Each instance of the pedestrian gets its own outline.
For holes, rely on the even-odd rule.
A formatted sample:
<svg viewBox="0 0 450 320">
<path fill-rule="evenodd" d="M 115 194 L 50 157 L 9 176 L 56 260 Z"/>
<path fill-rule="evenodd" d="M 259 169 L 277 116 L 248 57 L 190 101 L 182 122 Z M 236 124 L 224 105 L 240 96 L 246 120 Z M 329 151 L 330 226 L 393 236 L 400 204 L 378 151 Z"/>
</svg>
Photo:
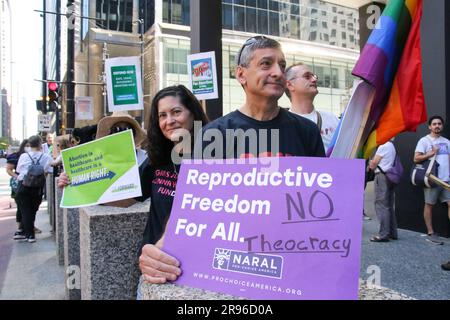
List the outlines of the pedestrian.
<svg viewBox="0 0 450 320">
<path fill-rule="evenodd" d="M 21 154 L 25 152 L 30 152 L 30 146 L 28 142 L 28 139 L 24 139 L 21 144 L 18 151 L 7 156 L 7 161 L 6 170 L 8 175 L 10 176 L 11 198 L 13 198 L 17 205 L 16 195 L 18 184 L 18 179 L 19 173 L 17 170 L 17 164 Z M 17 206 L 16 213 L 17 230 L 14 234 L 13 240 L 17 240 L 23 237 L 20 235 L 23 233 L 22 216 L 19 207 Z"/>
<path fill-rule="evenodd" d="M 331 112 L 325 111 L 320 111 L 315 108 L 314 100 L 318 93 L 318 76 L 312 72 L 310 68 L 305 64 L 300 62 L 292 65 L 287 68 L 285 72 L 286 80 L 286 88 L 285 92 L 291 102 L 291 106 L 289 110 L 294 113 L 298 114 L 312 121 L 316 124 L 320 131 L 325 150 L 326 153 L 339 123 L 338 117 Z"/>
<path fill-rule="evenodd" d="M 42 144 L 42 152 L 46 154 L 51 156 L 53 151 L 53 138 L 52 134 L 48 133 L 47 132 L 46 138 L 46 142 Z"/>
<path fill-rule="evenodd" d="M 70 136 L 70 142 L 72 146 L 76 146 L 82 144 L 92 141 L 96 140 L 97 124 L 94 125 L 90 125 L 79 128 L 74 128 Z"/>
<path fill-rule="evenodd" d="M 324 157 L 325 153 L 319 130 L 314 123 L 300 116 L 286 110 L 278 106 L 278 101 L 284 93 L 286 86 L 285 71 L 286 61 L 280 45 L 277 41 L 263 36 L 255 36 L 247 40 L 241 48 L 237 56 L 235 73 L 237 81 L 242 85 L 246 98 L 244 103 L 239 109 L 204 126 L 202 130 L 202 135 L 218 131 L 222 134 L 223 148 L 218 150 L 214 148 L 208 148 L 209 144 L 216 142 L 200 139 L 196 143 L 195 156 L 219 158 L 247 158 L 263 156 L 313 156 Z M 152 283 L 164 283 L 168 280 L 175 280 L 181 272 L 178 260 L 161 250 L 164 237 L 163 234 L 156 245 L 151 244 L 144 246 L 140 261 L 141 270 L 146 280 Z M 255 140 L 249 141 L 245 137 L 247 132 L 253 132 Z M 205 156 L 206 148 L 216 150 L 214 154 Z M 273 131 L 277 134 L 272 136 L 279 137 L 275 142 L 271 140 Z M 258 134 L 260 130 L 265 130 L 265 135 Z M 198 151 L 199 144 L 202 148 L 203 153 Z M 241 136 L 245 139 L 239 141 Z M 241 134 L 236 134 L 238 130 Z"/>
<path fill-rule="evenodd" d="M 17 169 L 19 173 L 18 178 L 19 184 L 16 196 L 16 200 L 22 216 L 23 233 L 20 234 L 21 238 L 31 243 L 36 242 L 35 238 L 34 223 L 36 214 L 42 201 L 42 186 L 26 186 L 23 184 L 24 180 L 27 176 L 32 164 L 39 164 L 42 168 L 45 174 L 49 172 L 50 164 L 52 158 L 48 155 L 42 152 L 42 141 L 40 137 L 36 135 L 29 138 L 28 140 L 31 150 L 22 154 L 18 160 Z M 45 176 L 44 178 L 44 185 L 45 183 Z"/>
<path fill-rule="evenodd" d="M 441 135 L 444 127 L 444 119 L 436 114 L 428 119 L 428 126 L 430 133 L 419 140 L 415 149 L 414 162 L 417 163 L 421 163 L 435 156 L 436 156 L 436 161 L 439 165 L 438 170 L 438 178 L 445 182 L 450 182 L 449 171 L 450 141 Z M 424 188 L 424 213 L 423 213 L 427 231 L 427 235 L 426 240 L 434 244 L 442 245 L 443 243 L 434 231 L 432 221 L 432 210 L 437 201 L 448 203 L 447 204 L 448 215 L 450 219 L 450 191 L 441 186 L 438 185 L 431 188 Z"/>
<path fill-rule="evenodd" d="M 55 159 L 51 162 L 51 165 L 54 169 L 54 177 L 59 176 L 60 173 L 64 171 L 62 160 L 62 151 L 71 147 L 71 144 L 69 139 L 69 135 L 64 135 L 66 136 L 60 136 L 56 137 L 56 149 L 57 155 Z"/>
<path fill-rule="evenodd" d="M 95 134 L 95 139 L 99 139 L 108 135 L 121 132 L 127 130 L 132 130 L 136 151 L 137 161 L 139 166 L 141 166 L 147 158 L 147 154 L 145 150 L 141 149 L 141 145 L 145 142 L 146 138 L 146 133 L 141 127 L 139 123 L 130 115 L 126 112 L 121 112 L 115 111 L 112 115 L 104 117 L 98 122 L 96 136 Z"/>
<path fill-rule="evenodd" d="M 398 236 L 396 218 L 394 208 L 394 189 L 395 185 L 388 179 L 385 173 L 391 168 L 393 167 L 396 156 L 396 151 L 393 142 L 389 141 L 379 146 L 373 158 L 369 163 L 369 169 L 375 171 L 374 187 L 375 185 L 375 211 L 380 224 L 380 227 L 378 235 L 372 237 L 369 241 L 376 242 L 387 242 L 390 240 L 397 240 Z"/>
</svg>

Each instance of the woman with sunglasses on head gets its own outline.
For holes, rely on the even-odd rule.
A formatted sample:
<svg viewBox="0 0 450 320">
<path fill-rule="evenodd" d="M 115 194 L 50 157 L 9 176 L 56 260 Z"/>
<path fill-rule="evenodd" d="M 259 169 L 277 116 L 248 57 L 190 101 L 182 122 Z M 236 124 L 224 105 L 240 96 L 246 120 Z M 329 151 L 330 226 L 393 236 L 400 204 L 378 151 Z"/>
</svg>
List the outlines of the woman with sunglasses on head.
<svg viewBox="0 0 450 320">
<path fill-rule="evenodd" d="M 180 165 L 174 162 L 171 156 L 172 152 L 190 158 L 186 153 L 190 153 L 193 146 L 193 135 L 194 121 L 201 121 L 203 126 L 208 122 L 207 118 L 200 104 L 193 94 L 185 86 L 179 85 L 163 89 L 156 94 L 152 102 L 148 135 L 149 149 L 149 165 L 141 177 L 141 183 L 144 193 L 150 194 L 151 204 L 148 222 L 144 233 L 143 246 L 139 260 L 139 265 L 145 281 L 152 283 L 165 283 L 166 279 L 174 280 L 173 274 L 181 274 L 180 269 L 174 266 L 177 262 L 175 258 L 169 256 L 161 250 L 165 227 L 170 215 Z M 191 145 L 189 150 L 180 142 L 182 135 L 190 134 Z M 171 266 L 163 264 L 152 258 L 156 256 L 163 257 L 162 260 L 171 262 Z M 154 268 L 155 263 L 161 266 L 158 270 Z M 167 270 L 171 274 L 166 274 Z"/>
</svg>

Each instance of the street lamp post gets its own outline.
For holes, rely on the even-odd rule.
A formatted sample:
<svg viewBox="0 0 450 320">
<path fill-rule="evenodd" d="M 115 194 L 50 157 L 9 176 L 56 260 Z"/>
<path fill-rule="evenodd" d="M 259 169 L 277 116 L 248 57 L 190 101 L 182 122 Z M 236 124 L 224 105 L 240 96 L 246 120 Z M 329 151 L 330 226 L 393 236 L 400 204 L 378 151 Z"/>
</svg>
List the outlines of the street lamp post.
<svg viewBox="0 0 450 320">
<path fill-rule="evenodd" d="M 141 76 L 141 83 L 143 87 L 144 85 L 144 19 L 139 19 L 132 22 L 135 23 L 139 23 L 140 31 L 140 56 Z M 143 109 L 141 111 L 141 125 L 143 128 L 144 124 L 144 119 L 145 109 L 143 105 Z"/>
</svg>

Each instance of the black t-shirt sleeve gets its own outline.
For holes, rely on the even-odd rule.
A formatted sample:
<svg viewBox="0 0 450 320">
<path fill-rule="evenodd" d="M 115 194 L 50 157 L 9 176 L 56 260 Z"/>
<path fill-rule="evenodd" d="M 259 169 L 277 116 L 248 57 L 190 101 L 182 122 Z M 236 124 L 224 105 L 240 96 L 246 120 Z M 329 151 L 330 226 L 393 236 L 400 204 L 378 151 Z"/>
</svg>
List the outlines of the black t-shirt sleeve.
<svg viewBox="0 0 450 320">
<path fill-rule="evenodd" d="M 317 130 L 315 130 L 311 133 L 312 135 L 311 142 L 309 145 L 311 149 L 311 154 L 312 156 L 321 157 L 325 157 L 325 151 L 322 139 L 320 133 L 319 129 L 316 127 Z"/>
<path fill-rule="evenodd" d="M 11 164 L 15 166 L 13 167 L 16 167 L 19 159 L 19 156 L 15 153 L 13 154 L 11 154 L 7 156 L 6 160 L 7 164 Z"/>
<path fill-rule="evenodd" d="M 153 178 L 153 171 L 151 166 L 150 166 L 148 158 L 139 166 L 139 172 L 140 180 L 142 195 L 141 197 L 136 197 L 135 200 L 141 202 L 145 201 L 147 199 L 151 196 L 151 182 Z"/>
</svg>

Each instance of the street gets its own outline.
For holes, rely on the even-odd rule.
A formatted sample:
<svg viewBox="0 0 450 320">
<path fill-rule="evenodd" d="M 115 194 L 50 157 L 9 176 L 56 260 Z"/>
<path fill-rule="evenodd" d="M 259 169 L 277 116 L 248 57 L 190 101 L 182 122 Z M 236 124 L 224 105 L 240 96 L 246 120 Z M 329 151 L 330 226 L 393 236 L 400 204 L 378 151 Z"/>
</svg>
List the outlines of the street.
<svg viewBox="0 0 450 320">
<path fill-rule="evenodd" d="M 13 199 L 10 198 L 9 177 L 5 170 L 6 162 L 6 158 L 1 158 L 0 161 L 0 253 L 0 288 L 2 288 L 4 279 L 8 265 L 14 241 L 12 238 L 13 233 L 10 230 L 15 230 L 16 226 L 15 218 L 16 214 L 16 205 Z"/>
</svg>

